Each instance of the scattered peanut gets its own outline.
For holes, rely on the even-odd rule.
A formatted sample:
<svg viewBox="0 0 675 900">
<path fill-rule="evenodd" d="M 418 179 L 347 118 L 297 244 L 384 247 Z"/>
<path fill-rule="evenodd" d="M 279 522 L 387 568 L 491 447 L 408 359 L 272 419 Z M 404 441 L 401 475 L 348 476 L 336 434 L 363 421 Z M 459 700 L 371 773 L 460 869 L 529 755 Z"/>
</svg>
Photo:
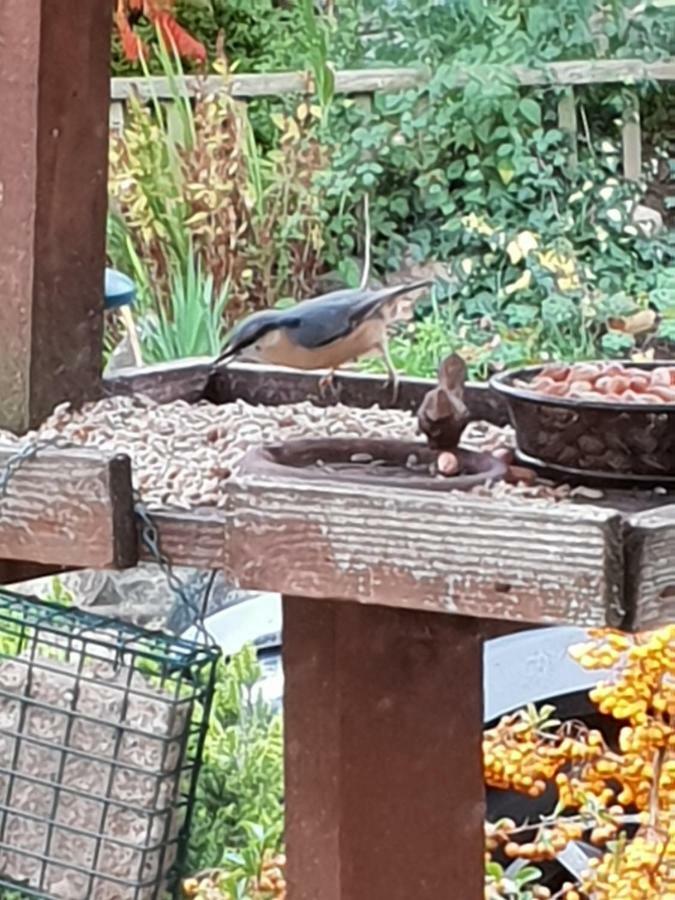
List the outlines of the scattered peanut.
<svg viewBox="0 0 675 900">
<path fill-rule="evenodd" d="M 444 451 L 439 454 L 437 461 L 438 473 L 445 477 L 450 477 L 455 475 L 459 472 L 460 464 L 455 454 L 448 451 Z"/>
<path fill-rule="evenodd" d="M 515 465 L 511 465 L 507 471 L 506 479 L 509 483 L 516 484 L 533 485 L 537 479 L 536 473 L 531 469 L 524 467 Z"/>
</svg>

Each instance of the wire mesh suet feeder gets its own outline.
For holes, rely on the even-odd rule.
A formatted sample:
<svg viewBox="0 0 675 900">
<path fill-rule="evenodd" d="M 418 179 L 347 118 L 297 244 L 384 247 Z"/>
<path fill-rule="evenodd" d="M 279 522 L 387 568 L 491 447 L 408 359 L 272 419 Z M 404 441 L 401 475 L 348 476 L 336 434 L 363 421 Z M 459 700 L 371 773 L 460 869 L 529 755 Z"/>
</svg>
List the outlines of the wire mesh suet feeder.
<svg viewBox="0 0 675 900">
<path fill-rule="evenodd" d="M 0 896 L 12 888 L 22 896 L 73 900 L 156 900 L 175 890 L 189 832 L 190 814 L 213 693 L 217 650 L 72 608 L 0 590 Z"/>
</svg>

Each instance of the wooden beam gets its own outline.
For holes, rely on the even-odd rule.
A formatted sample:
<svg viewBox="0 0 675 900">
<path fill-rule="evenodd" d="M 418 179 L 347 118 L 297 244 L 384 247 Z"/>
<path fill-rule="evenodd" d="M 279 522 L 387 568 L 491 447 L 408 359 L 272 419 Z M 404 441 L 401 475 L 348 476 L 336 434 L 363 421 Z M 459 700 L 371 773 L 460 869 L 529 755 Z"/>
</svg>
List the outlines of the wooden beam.
<svg viewBox="0 0 675 900">
<path fill-rule="evenodd" d="M 194 358 L 134 368 L 121 369 L 103 379 L 103 390 L 108 396 L 123 395 L 144 394 L 159 403 L 169 403 L 178 400 L 195 403 L 204 398 L 211 375 L 211 360 L 204 358 Z"/>
<path fill-rule="evenodd" d="M 112 101 L 110 105 L 109 116 L 109 129 L 111 134 L 122 132 L 124 128 L 125 110 L 125 103 L 121 101 Z"/>
<path fill-rule="evenodd" d="M 95 394 L 100 383 L 107 168 L 107 127 L 109 92 L 110 3 L 70 0 L 66 7 L 58 0 L 4 0 L 0 5 L 0 131 L 4 136 L 0 143 L 0 271 L 2 275 L 0 318 L 2 349 L 0 356 L 0 426 L 21 432 L 40 422 L 56 404 L 66 399 L 76 402 Z"/>
<path fill-rule="evenodd" d="M 587 506 L 500 500 L 459 493 L 440 494 L 409 490 L 365 489 L 337 483 L 309 484 L 293 479 L 276 483 L 254 476 L 233 480 L 229 485 L 225 529 L 225 569 L 242 588 L 274 590 L 287 594 L 318 598 L 355 599 L 362 603 L 543 624 L 616 625 L 623 620 L 623 553 L 622 518 L 616 511 Z"/>
<path fill-rule="evenodd" d="M 44 565 L 33 563 L 15 562 L 0 560 L 0 585 L 16 585 L 22 582 L 62 574 L 70 570 L 66 567 L 62 567 L 54 565 Z"/>
<path fill-rule="evenodd" d="M 137 561 L 137 539 L 132 496 L 130 461 L 128 457 L 117 455 L 106 458 L 91 450 L 65 450 L 45 449 L 16 469 L 8 485 L 6 495 L 0 498 L 0 559 L 79 568 L 100 568 L 134 566 Z M 15 446 L 0 446 L 0 473 L 15 452 Z"/>
<path fill-rule="evenodd" d="M 158 529 L 161 551 L 168 557 L 172 564 L 205 569 L 222 569 L 224 562 L 224 540 L 225 514 L 218 510 L 205 510 L 198 512 L 179 512 L 151 510 L 151 516 Z M 151 552 L 141 543 L 139 552 L 141 560 L 149 562 L 155 561 Z"/>
<path fill-rule="evenodd" d="M 572 169 L 576 168 L 578 164 L 578 127 L 575 95 L 573 88 L 568 88 L 563 93 L 558 102 L 558 122 L 559 128 L 567 137 L 570 143 L 571 151 L 569 159 L 569 164 Z"/>
<path fill-rule="evenodd" d="M 205 399 L 218 404 L 242 400 L 252 404 L 275 405 L 308 401 L 322 407 L 333 404 L 334 400 L 321 398 L 318 388 L 320 374 L 252 364 L 234 363 L 213 373 L 210 360 L 199 358 L 172 363 L 133 369 L 123 369 L 104 379 L 104 390 L 108 395 L 142 393 L 161 403 L 182 399 L 192 403 Z M 431 379 L 401 377 L 396 403 L 392 402 L 391 388 L 385 376 L 345 370 L 335 376 L 340 402 L 350 406 L 364 408 L 377 404 L 382 408 L 393 408 L 416 411 L 422 399 L 434 383 Z M 469 383 L 465 390 L 465 400 L 472 418 L 505 425 L 508 421 L 508 412 L 502 398 L 491 390 L 487 384 Z"/>
<path fill-rule="evenodd" d="M 675 504 L 633 515 L 629 520 L 626 560 L 627 576 L 627 604 L 629 608 L 628 626 L 634 631 L 655 628 L 675 622 Z"/>
<path fill-rule="evenodd" d="M 622 129 L 623 171 L 624 178 L 631 181 L 638 181 L 642 173 L 642 138 L 640 116 L 640 105 L 639 96 L 636 91 L 631 91 L 629 104 L 624 114 Z"/>
<path fill-rule="evenodd" d="M 507 71 L 523 86 L 553 86 L 652 80 L 659 81 L 675 81 L 675 58 L 648 63 L 637 59 L 620 60 L 582 60 L 553 63 L 535 68 L 519 66 L 508 67 Z M 312 84 L 306 72 L 277 72 L 271 73 L 236 74 L 227 79 L 220 76 L 188 76 L 179 80 L 180 87 L 189 95 L 225 91 L 235 98 L 246 99 L 295 93 L 312 93 Z M 381 91 L 400 91 L 423 86 L 429 79 L 429 72 L 424 68 L 385 67 L 359 70 L 344 70 L 336 72 L 336 92 L 340 94 L 365 94 Z M 172 92 L 169 80 L 163 77 L 147 78 L 114 78 L 111 85 L 111 97 L 113 101 L 125 101 L 134 92 L 144 101 L 155 97 L 160 100 L 171 100 Z M 491 66 L 460 67 L 452 73 L 453 83 L 448 86 L 463 87 L 473 78 L 491 78 Z"/>
<path fill-rule="evenodd" d="M 276 72 L 233 75 L 226 79 L 220 75 L 202 76 L 188 76 L 175 80 L 181 90 L 189 95 L 224 92 L 237 99 L 251 99 L 295 93 L 311 93 L 313 89 L 310 77 L 305 72 Z M 382 69 L 343 71 L 336 73 L 336 92 L 343 94 L 361 94 L 384 90 L 404 90 L 423 85 L 429 77 L 425 69 L 386 68 Z M 126 101 L 134 92 L 142 101 L 149 101 L 154 97 L 160 100 L 171 100 L 174 96 L 169 79 L 160 76 L 149 78 L 112 78 L 110 98 L 114 101 Z"/>
<path fill-rule="evenodd" d="M 463 900 L 482 900 L 484 891 L 483 833 L 485 809 L 481 746 L 482 728 L 482 647 L 474 622 L 454 617 L 335 602 L 284 597 L 283 620 L 286 843 L 288 851 L 288 891 L 293 900 L 399 900 L 451 897 Z"/>
<path fill-rule="evenodd" d="M 205 394 L 221 403 L 242 399 L 250 403 L 272 405 L 302 402 L 308 400 L 318 406 L 331 405 L 336 401 L 322 398 L 319 393 L 319 374 L 291 370 L 270 366 L 232 364 L 213 373 Z M 392 401 L 391 387 L 384 375 L 369 374 L 356 371 L 342 371 L 336 374 L 334 381 L 340 402 L 352 407 L 367 408 L 376 404 L 383 408 L 393 408 L 416 412 L 424 396 L 436 383 L 430 379 L 401 377 L 396 402 Z M 487 384 L 471 383 L 465 387 L 465 401 L 472 419 L 481 419 L 502 425 L 509 421 L 505 402 Z"/>
</svg>

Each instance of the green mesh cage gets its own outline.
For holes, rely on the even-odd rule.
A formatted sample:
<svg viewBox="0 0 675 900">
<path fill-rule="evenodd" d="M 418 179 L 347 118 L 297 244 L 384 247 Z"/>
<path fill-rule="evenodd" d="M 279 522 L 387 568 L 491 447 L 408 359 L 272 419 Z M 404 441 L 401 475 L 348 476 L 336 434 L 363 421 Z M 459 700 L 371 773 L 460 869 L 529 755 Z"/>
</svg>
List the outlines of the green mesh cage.
<svg viewBox="0 0 675 900">
<path fill-rule="evenodd" d="M 77 900 L 152 900 L 176 893 L 189 832 L 190 815 L 213 691 L 217 650 L 86 612 L 0 589 L 0 895 Z"/>
</svg>

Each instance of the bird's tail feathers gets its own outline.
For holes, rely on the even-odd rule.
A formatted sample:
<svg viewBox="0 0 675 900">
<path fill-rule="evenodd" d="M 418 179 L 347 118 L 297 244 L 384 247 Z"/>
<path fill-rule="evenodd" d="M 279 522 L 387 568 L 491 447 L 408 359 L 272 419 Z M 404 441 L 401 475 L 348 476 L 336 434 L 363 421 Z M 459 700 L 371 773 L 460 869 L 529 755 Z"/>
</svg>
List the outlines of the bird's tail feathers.
<svg viewBox="0 0 675 900">
<path fill-rule="evenodd" d="M 403 294 L 413 292 L 431 286 L 435 283 L 433 279 L 425 279 L 417 281 L 382 287 L 378 292 L 384 299 L 392 299 Z"/>
<path fill-rule="evenodd" d="M 416 303 L 419 298 L 404 297 L 405 295 L 435 284 L 433 280 L 425 279 L 404 284 L 396 285 L 381 289 L 379 308 L 384 315 L 385 320 L 390 324 L 394 322 L 408 321 L 412 319 Z"/>
</svg>

